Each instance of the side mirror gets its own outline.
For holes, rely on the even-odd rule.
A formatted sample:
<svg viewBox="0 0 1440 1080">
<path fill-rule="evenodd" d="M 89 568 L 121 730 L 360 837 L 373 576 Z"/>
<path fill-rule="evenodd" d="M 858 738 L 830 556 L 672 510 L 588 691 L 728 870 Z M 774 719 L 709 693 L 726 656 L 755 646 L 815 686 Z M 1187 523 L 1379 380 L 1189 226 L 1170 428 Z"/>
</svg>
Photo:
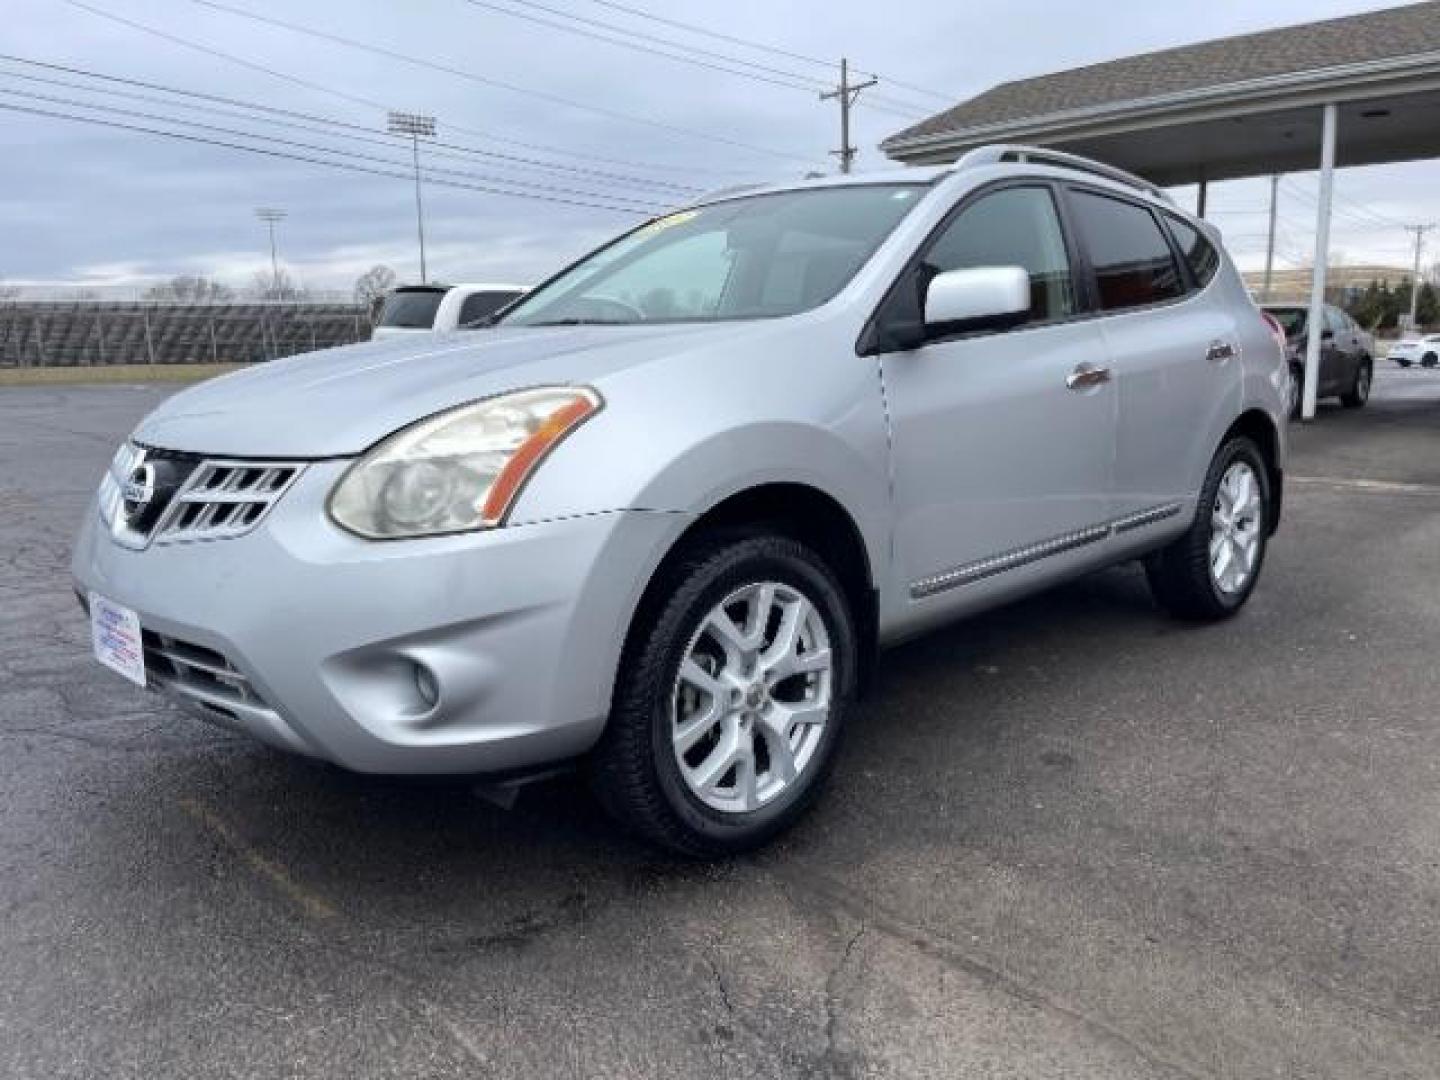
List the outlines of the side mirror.
<svg viewBox="0 0 1440 1080">
<path fill-rule="evenodd" d="M 1334 330 L 1328 329 L 1322 330 L 1321 337 L 1321 341 L 1326 341 L 1333 340 L 1335 336 Z"/>
<path fill-rule="evenodd" d="M 1020 266 L 998 266 L 960 269 L 937 274 L 929 283 L 924 302 L 924 323 L 928 333 L 950 333 L 981 329 L 1002 328 L 1023 322 L 1031 307 L 1031 286 L 1029 274 Z"/>
</svg>

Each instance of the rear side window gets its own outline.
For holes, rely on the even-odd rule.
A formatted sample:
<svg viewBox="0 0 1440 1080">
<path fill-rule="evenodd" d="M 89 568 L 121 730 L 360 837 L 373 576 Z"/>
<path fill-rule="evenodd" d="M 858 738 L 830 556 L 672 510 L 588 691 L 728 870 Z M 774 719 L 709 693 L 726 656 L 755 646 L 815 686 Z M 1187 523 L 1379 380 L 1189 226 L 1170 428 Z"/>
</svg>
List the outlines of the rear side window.
<svg viewBox="0 0 1440 1080">
<path fill-rule="evenodd" d="M 418 290 L 401 290 L 394 292 L 386 299 L 379 322 L 379 326 L 411 329 L 431 329 L 439 306 L 446 290 L 442 289 L 422 289 Z"/>
<path fill-rule="evenodd" d="M 1214 276 L 1219 267 L 1220 257 L 1215 247 L 1196 229 L 1181 219 L 1167 214 L 1166 218 L 1183 257 L 1187 262 L 1198 287 L 1204 288 Z"/>
<path fill-rule="evenodd" d="M 458 317 L 458 325 L 462 327 L 488 317 L 521 295 L 519 291 L 499 290 L 471 293 L 462 303 Z"/>
<path fill-rule="evenodd" d="M 939 236 L 924 257 L 925 266 L 932 273 L 979 267 L 1021 266 L 1029 273 L 1031 285 L 1030 322 L 1050 321 L 1068 317 L 1076 311 L 1075 291 L 1065 242 L 1054 201 L 1047 187 L 1014 187 L 984 195 L 965 208 Z"/>
<path fill-rule="evenodd" d="M 1148 209 L 1123 200 L 1072 189 L 1071 196 L 1080 235 L 1087 250 L 1096 280 L 1100 307 L 1107 311 L 1144 306 L 1180 297 L 1185 289 L 1170 248 L 1156 220 Z"/>
</svg>

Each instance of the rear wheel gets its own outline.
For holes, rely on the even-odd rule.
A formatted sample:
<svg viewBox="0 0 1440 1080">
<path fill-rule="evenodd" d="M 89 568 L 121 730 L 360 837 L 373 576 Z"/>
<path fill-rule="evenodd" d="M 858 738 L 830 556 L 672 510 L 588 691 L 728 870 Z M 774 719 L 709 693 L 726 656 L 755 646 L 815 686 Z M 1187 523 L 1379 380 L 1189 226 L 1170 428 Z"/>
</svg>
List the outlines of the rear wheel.
<svg viewBox="0 0 1440 1080">
<path fill-rule="evenodd" d="M 633 634 L 618 678 L 613 712 L 594 758 L 592 781 L 601 801 L 613 814 L 647 839 L 685 854 L 702 857 L 726 855 L 759 845 L 792 824 L 810 805 L 829 772 L 856 683 L 856 634 L 843 591 L 827 565 L 807 547 L 779 534 L 731 534 L 699 540 L 676 559 L 658 585 L 660 596 Z"/>
<path fill-rule="evenodd" d="M 1225 442 L 1212 460 L 1191 525 L 1181 537 L 1146 560 L 1147 577 L 1156 600 L 1174 616 L 1194 620 L 1217 620 L 1234 614 L 1246 602 L 1258 579 L 1267 546 L 1271 508 L 1271 496 L 1268 467 L 1256 444 L 1247 437 L 1237 436 Z"/>
<path fill-rule="evenodd" d="M 1351 389 L 1340 396 L 1343 405 L 1350 408 L 1363 407 L 1368 401 L 1372 384 L 1373 374 L 1372 362 L 1367 358 L 1363 358 L 1357 368 Z"/>
<path fill-rule="evenodd" d="M 1429 352 L 1424 355 L 1421 362 L 1422 366 L 1426 368 L 1435 368 L 1440 361 L 1440 356 L 1433 352 Z"/>
</svg>

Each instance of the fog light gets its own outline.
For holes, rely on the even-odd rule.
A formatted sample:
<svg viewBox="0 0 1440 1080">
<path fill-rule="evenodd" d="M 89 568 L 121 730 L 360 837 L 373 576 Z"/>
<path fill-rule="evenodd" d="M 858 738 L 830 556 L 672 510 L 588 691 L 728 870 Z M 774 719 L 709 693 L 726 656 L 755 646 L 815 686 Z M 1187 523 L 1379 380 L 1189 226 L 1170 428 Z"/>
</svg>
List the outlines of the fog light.
<svg viewBox="0 0 1440 1080">
<path fill-rule="evenodd" d="M 438 683 L 432 671 L 422 664 L 416 663 L 414 667 L 414 675 L 417 692 L 427 707 L 432 707 L 437 703 L 439 695 L 439 688 Z"/>
</svg>

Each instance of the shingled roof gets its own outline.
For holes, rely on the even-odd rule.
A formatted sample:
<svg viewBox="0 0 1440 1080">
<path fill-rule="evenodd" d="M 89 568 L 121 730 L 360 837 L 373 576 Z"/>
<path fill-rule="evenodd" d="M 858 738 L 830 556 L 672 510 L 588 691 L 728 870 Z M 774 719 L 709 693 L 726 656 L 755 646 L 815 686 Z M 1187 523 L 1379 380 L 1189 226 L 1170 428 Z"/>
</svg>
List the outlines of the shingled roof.
<svg viewBox="0 0 1440 1080">
<path fill-rule="evenodd" d="M 880 146 L 889 153 L 908 144 L 991 125 L 1090 108 L 1117 106 L 1163 96 L 1299 73 L 1440 52 L 1440 0 L 1182 46 L 1003 84 L 889 137 Z"/>
</svg>

